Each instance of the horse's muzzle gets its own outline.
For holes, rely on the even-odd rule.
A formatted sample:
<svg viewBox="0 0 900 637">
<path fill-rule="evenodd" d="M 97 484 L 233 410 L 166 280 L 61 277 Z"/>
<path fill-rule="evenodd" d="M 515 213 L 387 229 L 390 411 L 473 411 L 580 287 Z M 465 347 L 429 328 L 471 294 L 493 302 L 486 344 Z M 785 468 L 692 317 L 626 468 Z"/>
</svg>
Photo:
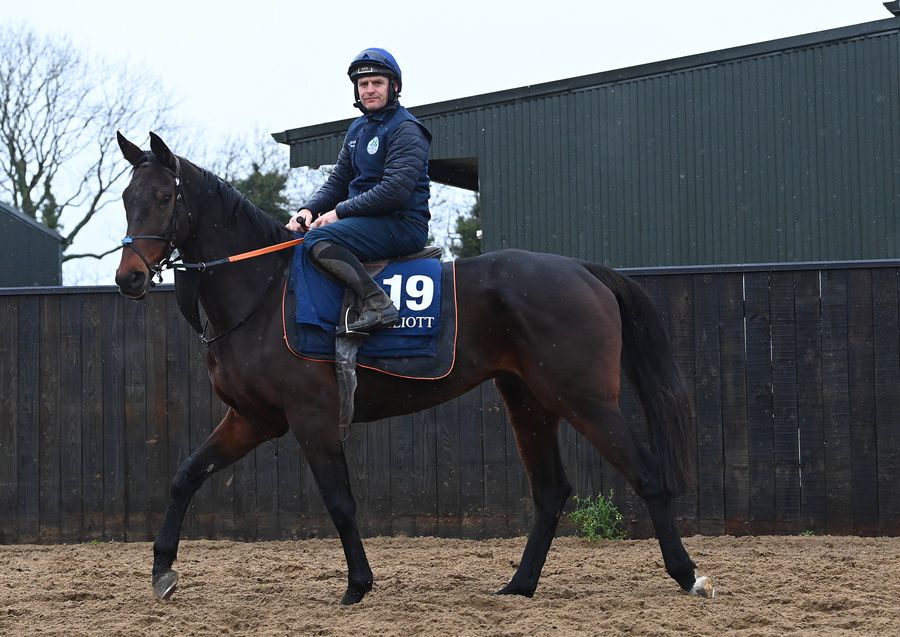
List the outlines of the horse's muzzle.
<svg viewBox="0 0 900 637">
<path fill-rule="evenodd" d="M 141 270 L 124 270 L 119 269 L 116 273 L 115 281 L 119 288 L 121 294 L 130 298 L 139 300 L 144 298 L 148 292 L 150 287 L 151 279 L 148 272 Z"/>
</svg>

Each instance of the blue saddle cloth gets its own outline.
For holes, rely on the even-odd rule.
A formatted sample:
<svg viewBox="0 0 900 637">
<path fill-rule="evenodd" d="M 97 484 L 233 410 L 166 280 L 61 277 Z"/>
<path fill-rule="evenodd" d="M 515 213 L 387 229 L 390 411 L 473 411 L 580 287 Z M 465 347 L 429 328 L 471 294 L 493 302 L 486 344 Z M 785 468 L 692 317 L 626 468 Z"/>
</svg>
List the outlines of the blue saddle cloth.
<svg viewBox="0 0 900 637">
<path fill-rule="evenodd" d="M 392 299 L 400 312 L 400 324 L 390 329 L 377 330 L 365 340 L 359 350 L 359 356 L 378 359 L 391 358 L 434 357 L 441 326 L 442 267 L 439 259 L 419 259 L 408 261 L 391 261 L 374 279 Z M 301 353 L 315 357 L 333 358 L 336 327 L 340 322 L 344 288 L 321 273 L 310 261 L 305 246 L 301 244 L 295 248 L 290 283 L 295 300 L 296 333 L 294 343 Z"/>
</svg>

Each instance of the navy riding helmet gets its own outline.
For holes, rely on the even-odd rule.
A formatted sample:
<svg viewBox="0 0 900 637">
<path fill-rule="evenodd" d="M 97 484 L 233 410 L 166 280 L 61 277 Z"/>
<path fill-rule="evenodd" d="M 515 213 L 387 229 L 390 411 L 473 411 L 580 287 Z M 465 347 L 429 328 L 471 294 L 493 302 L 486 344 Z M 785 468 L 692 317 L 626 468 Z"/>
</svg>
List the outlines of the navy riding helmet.
<svg viewBox="0 0 900 637">
<path fill-rule="evenodd" d="M 393 55 L 384 49 L 378 48 L 369 48 L 362 51 L 354 58 L 349 67 L 348 74 L 354 86 L 355 106 L 362 108 L 359 101 L 359 95 L 357 85 L 357 78 L 368 75 L 381 75 L 389 77 L 393 81 L 389 83 L 388 103 L 393 103 L 399 96 L 402 86 L 402 75 L 401 70 Z M 394 86 L 396 81 L 396 91 Z"/>
</svg>

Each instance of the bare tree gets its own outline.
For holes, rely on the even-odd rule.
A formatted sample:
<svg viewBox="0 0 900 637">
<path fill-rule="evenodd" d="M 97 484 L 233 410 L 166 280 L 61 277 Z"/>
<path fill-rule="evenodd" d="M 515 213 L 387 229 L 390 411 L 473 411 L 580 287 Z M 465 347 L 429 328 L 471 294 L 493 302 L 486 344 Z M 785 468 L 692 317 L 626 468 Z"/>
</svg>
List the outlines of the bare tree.
<svg viewBox="0 0 900 637">
<path fill-rule="evenodd" d="M 128 164 L 121 159 L 115 143 L 115 131 L 133 129 L 140 120 L 162 132 L 172 106 L 155 78 L 134 68 L 112 66 L 87 59 L 66 39 L 43 38 L 22 27 L 0 26 L 0 163 L 4 179 L 0 180 L 0 195 L 24 213 L 61 234 L 64 250 L 68 250 L 77 236 L 99 211 L 117 198 L 118 192 L 110 192 L 128 169 Z M 63 260 L 87 257 L 100 258 L 106 254 L 65 254 Z"/>
<path fill-rule="evenodd" d="M 314 168 L 306 167 L 290 168 L 287 150 L 285 146 L 274 141 L 271 136 L 260 128 L 247 135 L 229 137 L 217 148 L 213 150 L 212 157 L 209 161 L 209 167 L 225 180 L 236 184 L 255 172 L 268 173 L 279 173 L 286 176 L 286 182 L 283 193 L 292 211 L 296 211 L 325 181 L 333 169 L 333 165 L 325 165 Z"/>
</svg>

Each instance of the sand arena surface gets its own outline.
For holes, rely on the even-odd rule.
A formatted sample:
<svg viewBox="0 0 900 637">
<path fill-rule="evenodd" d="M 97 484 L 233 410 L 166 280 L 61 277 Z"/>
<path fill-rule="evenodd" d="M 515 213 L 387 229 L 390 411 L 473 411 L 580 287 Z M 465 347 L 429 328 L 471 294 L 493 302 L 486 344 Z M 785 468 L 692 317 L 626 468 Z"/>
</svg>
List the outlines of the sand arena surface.
<svg viewBox="0 0 900 637">
<path fill-rule="evenodd" d="M 718 590 L 714 601 L 682 594 L 664 572 L 658 547 L 653 540 L 590 543 L 575 537 L 556 538 L 534 599 L 491 595 L 510 578 L 524 546 L 524 538 L 473 541 L 430 538 L 369 538 L 365 542 L 376 579 L 375 588 L 362 603 L 349 608 L 337 605 L 345 586 L 345 565 L 338 541 L 327 539 L 279 542 L 183 541 L 175 567 L 181 575 L 180 587 L 169 602 L 156 601 L 150 586 L 151 548 L 149 543 L 52 546 L 0 546 L 0 635 L 480 635 L 861 635 L 900 635 L 900 538 L 810 537 L 697 537 L 684 540 L 701 574 L 712 575 Z"/>
</svg>

